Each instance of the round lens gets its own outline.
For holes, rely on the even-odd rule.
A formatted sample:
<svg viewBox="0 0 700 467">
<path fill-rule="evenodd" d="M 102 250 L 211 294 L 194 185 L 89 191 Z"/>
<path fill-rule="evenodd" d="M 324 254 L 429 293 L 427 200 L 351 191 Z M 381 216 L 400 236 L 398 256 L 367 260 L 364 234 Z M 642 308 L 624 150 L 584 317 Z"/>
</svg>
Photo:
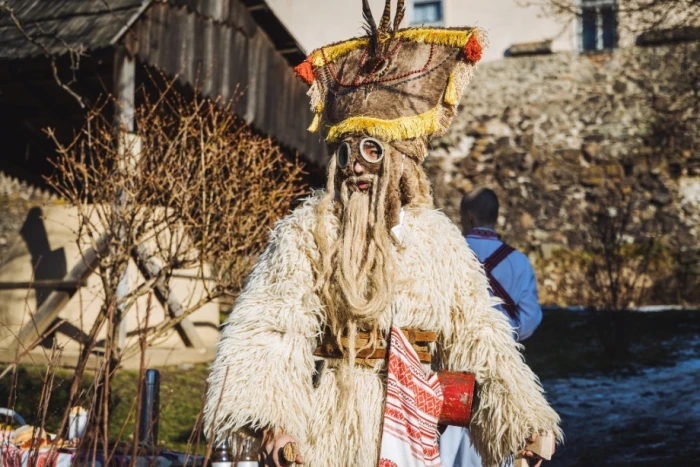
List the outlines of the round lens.
<svg viewBox="0 0 700 467">
<path fill-rule="evenodd" d="M 337 163 L 340 168 L 344 168 L 348 165 L 350 157 L 351 149 L 349 143 L 343 141 L 337 150 Z"/>
<path fill-rule="evenodd" d="M 378 163 L 383 158 L 384 154 L 384 148 L 382 144 L 378 141 L 371 138 L 367 138 L 362 140 L 360 144 L 360 151 L 363 157 L 367 162 L 372 163 Z"/>
</svg>

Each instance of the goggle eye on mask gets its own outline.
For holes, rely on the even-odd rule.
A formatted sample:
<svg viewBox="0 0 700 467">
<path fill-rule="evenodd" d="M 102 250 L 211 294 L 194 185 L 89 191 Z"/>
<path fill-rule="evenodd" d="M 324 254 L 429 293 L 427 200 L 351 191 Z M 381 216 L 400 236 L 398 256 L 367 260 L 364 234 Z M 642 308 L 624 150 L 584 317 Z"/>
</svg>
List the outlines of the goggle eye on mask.
<svg viewBox="0 0 700 467">
<path fill-rule="evenodd" d="M 379 141 L 373 138 L 363 138 L 359 144 L 359 152 L 362 158 L 367 162 L 371 164 L 379 163 L 383 158 L 385 154 L 385 150 L 383 144 Z M 346 168 L 350 162 L 352 151 L 351 144 L 348 142 L 341 143 L 336 152 L 337 163 L 340 168 Z"/>
</svg>

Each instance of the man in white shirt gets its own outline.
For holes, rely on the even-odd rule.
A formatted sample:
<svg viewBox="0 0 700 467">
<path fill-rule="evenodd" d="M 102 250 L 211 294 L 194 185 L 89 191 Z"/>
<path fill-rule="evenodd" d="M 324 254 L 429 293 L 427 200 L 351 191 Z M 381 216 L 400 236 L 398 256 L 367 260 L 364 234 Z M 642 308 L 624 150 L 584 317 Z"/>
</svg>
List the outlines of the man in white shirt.
<svg viewBox="0 0 700 467">
<path fill-rule="evenodd" d="M 527 256 L 501 241 L 495 230 L 498 216 L 499 205 L 497 194 L 488 188 L 478 188 L 464 195 L 460 207 L 461 222 L 466 241 L 483 265 L 488 276 L 492 295 L 498 296 L 504 303 L 497 307 L 509 318 L 514 331 L 514 338 L 520 342 L 531 336 L 542 321 L 542 311 L 539 305 L 535 275 Z M 482 465 L 481 460 L 474 448 L 467 430 L 451 426 L 446 429 L 440 440 L 441 461 L 444 467 L 474 467 Z"/>
</svg>

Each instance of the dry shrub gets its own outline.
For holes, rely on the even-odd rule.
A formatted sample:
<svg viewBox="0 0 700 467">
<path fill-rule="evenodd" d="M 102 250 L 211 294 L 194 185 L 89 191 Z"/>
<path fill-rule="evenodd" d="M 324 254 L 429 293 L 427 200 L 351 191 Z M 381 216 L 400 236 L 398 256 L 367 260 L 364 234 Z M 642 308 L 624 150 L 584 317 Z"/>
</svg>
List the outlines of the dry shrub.
<svg viewBox="0 0 700 467">
<path fill-rule="evenodd" d="M 301 165 L 288 159 L 270 139 L 258 135 L 231 112 L 232 105 L 194 95 L 192 99 L 185 98 L 169 84 L 154 96 L 143 91 L 143 104 L 137 107 L 134 118 L 135 133 L 122 134 L 119 144 L 115 144 L 115 130 L 111 120 L 105 117 L 105 103 L 90 112 L 85 126 L 72 144 L 65 146 L 56 141 L 58 148 L 57 175 L 49 182 L 67 202 L 77 208 L 80 219 L 81 236 L 95 239 L 106 233 L 112 240 L 106 254 L 101 255 L 101 269 L 107 271 L 116 267 L 122 258 L 129 258 L 134 247 L 153 242 L 151 253 L 160 261 L 164 276 L 171 270 L 210 266 L 216 275 L 215 295 L 236 293 L 251 264 L 266 242 L 268 229 L 289 209 L 291 201 L 301 193 L 300 185 Z M 118 279 L 110 276 L 110 283 Z"/>
<path fill-rule="evenodd" d="M 115 127 L 108 109 L 119 104 L 107 98 L 88 113 L 86 124 L 70 144 L 64 145 L 48 130 L 58 149 L 55 175 L 48 181 L 64 200 L 76 209 L 79 221 L 78 242 L 83 255 L 94 249 L 98 259 L 96 271 L 102 281 L 103 303 L 79 357 L 60 433 L 65 433 L 69 409 L 79 403 L 91 408 L 87 433 L 92 433 L 91 446 L 96 449 L 99 438 L 106 453 L 108 448 L 110 382 L 122 359 L 141 354 L 141 375 L 146 364 L 143 354 L 148 346 L 206 303 L 238 294 L 245 277 L 267 240 L 267 234 L 273 223 L 287 212 L 292 201 L 302 193 L 300 162 L 290 159 L 269 139 L 257 134 L 232 113 L 233 104 L 197 96 L 187 97 L 175 89 L 174 82 L 157 77 L 139 92 L 139 103 L 134 110 L 133 133 Z M 126 347 L 119 345 L 120 322 L 141 296 L 148 295 L 149 303 L 154 291 L 166 309 L 166 321 L 149 325 L 149 306 L 144 317 L 139 311 L 140 328 L 137 341 Z M 198 278 L 205 292 L 194 299 L 176 303 L 170 302 L 169 280 L 183 270 Z M 81 390 L 82 378 L 101 332 L 106 329 L 106 341 L 92 390 L 87 393 Z M 128 262 L 135 261 L 146 274 L 146 280 L 131 288 L 123 279 Z"/>
<path fill-rule="evenodd" d="M 591 316 L 605 351 L 611 356 L 626 352 L 628 344 L 623 312 L 649 302 L 652 289 L 655 283 L 665 279 L 673 270 L 672 248 L 667 244 L 662 223 L 651 221 L 641 225 L 639 219 L 643 206 L 639 196 L 624 187 L 608 187 L 604 198 L 588 207 L 582 229 L 584 242 L 581 250 L 555 250 L 544 268 L 543 298 L 556 296 L 560 301 L 559 305 L 584 305 L 592 311 Z"/>
</svg>

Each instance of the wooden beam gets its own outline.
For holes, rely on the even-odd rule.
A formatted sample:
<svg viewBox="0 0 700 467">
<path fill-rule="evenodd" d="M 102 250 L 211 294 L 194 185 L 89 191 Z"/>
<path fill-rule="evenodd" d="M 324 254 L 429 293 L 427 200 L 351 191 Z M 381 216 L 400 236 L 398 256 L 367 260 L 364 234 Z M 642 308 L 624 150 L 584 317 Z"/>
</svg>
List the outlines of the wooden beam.
<svg viewBox="0 0 700 467">
<path fill-rule="evenodd" d="M 125 47 L 117 47 L 114 54 L 114 86 L 113 93 L 116 98 L 115 101 L 114 118 L 117 128 L 127 132 L 134 132 L 135 98 L 135 58 L 129 55 Z"/>
<path fill-rule="evenodd" d="M 45 288 L 65 290 L 70 290 L 74 291 L 85 285 L 79 281 L 69 281 L 62 279 L 49 279 L 45 280 L 21 281 L 0 282 L 0 290 L 30 289 L 37 288 Z"/>
<path fill-rule="evenodd" d="M 292 54 L 300 54 L 302 53 L 296 45 L 292 46 L 291 46 L 283 48 L 277 49 L 279 53 L 283 55 Z"/>
<path fill-rule="evenodd" d="M 26 348 L 44 332 L 58 316 L 75 292 L 75 290 L 56 290 L 51 292 L 47 298 L 36 311 L 28 323 L 25 324 L 20 331 L 18 339 L 21 346 Z M 107 237 L 104 233 L 97 241 L 94 248 L 87 250 L 79 262 L 68 273 L 63 280 L 67 282 L 75 282 L 84 283 L 98 265 L 100 255 L 107 249 Z"/>
<path fill-rule="evenodd" d="M 180 318 L 184 313 L 184 309 L 181 303 L 172 292 L 164 277 L 160 277 L 156 282 L 153 290 L 156 297 L 169 315 L 173 318 Z M 142 274 L 148 280 L 158 277 L 161 273 L 162 269 L 158 261 L 151 255 L 147 246 L 143 244 L 132 251 L 132 256 Z M 188 318 L 184 318 L 176 327 L 176 330 L 187 347 L 200 348 L 206 348 L 198 333 L 195 326 Z"/>
<path fill-rule="evenodd" d="M 135 125 L 134 121 L 135 113 L 135 59 L 129 52 L 125 46 L 121 45 L 115 48 L 114 55 L 113 83 L 114 107 L 114 124 L 118 141 L 119 152 L 129 151 L 136 161 L 140 155 L 140 144 L 122 144 L 127 142 L 138 143 L 137 139 L 133 133 Z M 117 302 L 121 304 L 118 309 L 118 315 L 119 327 L 116 331 L 116 341 L 118 349 L 125 348 L 127 330 L 123 307 L 124 299 L 129 293 L 129 284 L 130 280 L 127 267 L 123 273 L 117 285 L 116 296 Z M 117 217 L 121 218 L 131 205 L 127 195 L 130 187 L 126 186 L 120 188 L 114 203 Z M 120 166 L 117 170 L 124 171 L 129 168 Z M 121 233 L 121 229 L 117 227 L 117 232 Z"/>
</svg>

